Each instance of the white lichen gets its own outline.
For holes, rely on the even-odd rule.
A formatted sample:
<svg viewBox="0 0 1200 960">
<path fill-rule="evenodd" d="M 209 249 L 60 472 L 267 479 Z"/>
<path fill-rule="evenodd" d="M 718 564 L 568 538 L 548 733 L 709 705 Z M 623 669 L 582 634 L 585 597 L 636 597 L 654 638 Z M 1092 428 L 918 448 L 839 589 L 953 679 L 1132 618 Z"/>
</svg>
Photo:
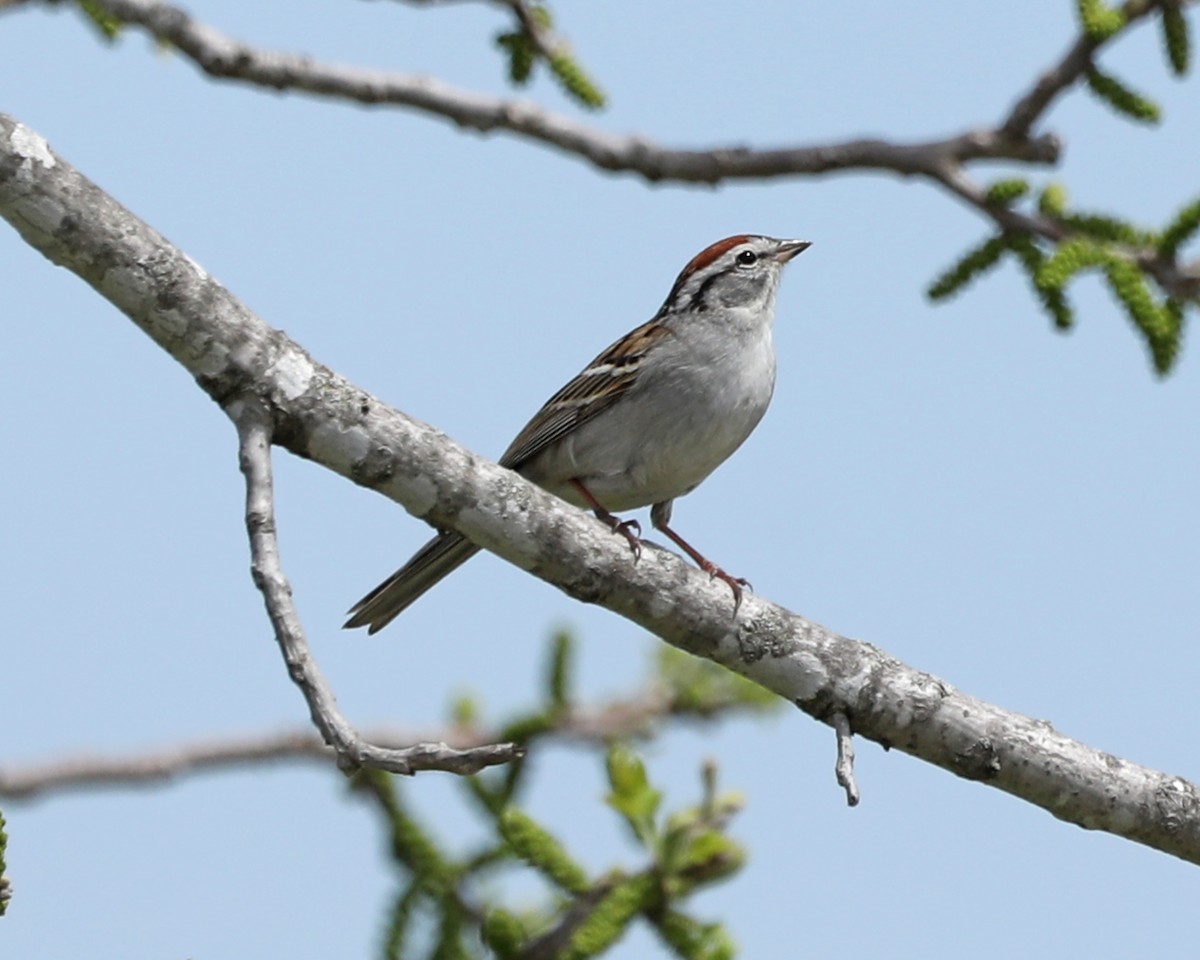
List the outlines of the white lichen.
<svg viewBox="0 0 1200 960">
<path fill-rule="evenodd" d="M 45 139 L 25 126 L 17 124 L 11 135 L 10 141 L 15 152 L 23 157 L 28 164 L 37 163 L 49 170 L 58 165 Z"/>
<path fill-rule="evenodd" d="M 308 450 L 317 462 L 344 463 L 356 463 L 366 458 L 371 449 L 371 439 L 367 431 L 359 427 L 341 429 L 333 422 L 321 422 L 314 427 L 310 435 Z"/>
<path fill-rule="evenodd" d="M 315 373 L 315 366 L 305 355 L 297 351 L 289 351 L 282 354 L 267 370 L 267 374 L 285 398 L 290 401 L 302 396 L 308 389 Z"/>
</svg>

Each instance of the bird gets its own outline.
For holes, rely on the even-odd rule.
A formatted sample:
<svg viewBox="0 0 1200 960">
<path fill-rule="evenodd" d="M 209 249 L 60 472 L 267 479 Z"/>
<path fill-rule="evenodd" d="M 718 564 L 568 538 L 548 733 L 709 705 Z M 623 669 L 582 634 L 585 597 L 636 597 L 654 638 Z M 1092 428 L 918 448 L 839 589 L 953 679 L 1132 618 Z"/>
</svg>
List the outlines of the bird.
<svg viewBox="0 0 1200 960">
<path fill-rule="evenodd" d="M 743 443 L 765 414 L 774 390 L 776 366 L 772 335 L 776 298 L 782 267 L 812 244 L 741 233 L 710 244 L 684 266 L 655 316 L 610 345 L 544 404 L 511 443 L 498 462 L 578 508 L 586 508 L 627 541 L 636 559 L 641 553 L 641 529 L 637 520 L 621 520 L 615 513 L 651 506 L 650 524 L 680 547 L 700 568 L 728 584 L 733 592 L 735 616 L 748 581 L 731 576 L 700 554 L 670 527 L 674 500 L 691 492 Z M 481 549 L 454 530 L 441 529 L 409 561 L 350 608 L 344 628 L 378 632 L 427 591 Z"/>
</svg>

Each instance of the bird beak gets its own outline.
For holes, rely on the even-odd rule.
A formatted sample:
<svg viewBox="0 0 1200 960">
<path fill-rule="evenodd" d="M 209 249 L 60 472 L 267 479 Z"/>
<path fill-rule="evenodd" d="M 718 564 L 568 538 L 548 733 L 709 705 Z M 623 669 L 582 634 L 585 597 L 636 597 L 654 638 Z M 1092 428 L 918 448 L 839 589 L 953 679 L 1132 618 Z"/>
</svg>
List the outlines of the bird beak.
<svg viewBox="0 0 1200 960">
<path fill-rule="evenodd" d="M 807 249 L 811 246 L 811 242 L 799 240 L 789 240 L 785 241 L 781 241 L 779 247 L 773 256 L 781 265 L 786 263 Z"/>
</svg>

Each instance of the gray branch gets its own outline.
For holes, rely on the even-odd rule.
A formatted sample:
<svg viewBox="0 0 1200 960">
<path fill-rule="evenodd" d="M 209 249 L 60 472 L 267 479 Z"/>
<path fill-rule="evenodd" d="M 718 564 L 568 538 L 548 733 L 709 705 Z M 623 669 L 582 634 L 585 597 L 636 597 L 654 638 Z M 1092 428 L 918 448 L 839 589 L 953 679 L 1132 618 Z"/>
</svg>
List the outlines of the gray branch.
<svg viewBox="0 0 1200 960">
<path fill-rule="evenodd" d="M 524 749 L 513 743 L 487 744 L 459 750 L 442 743 L 420 743 L 398 749 L 382 747 L 362 739 L 337 708 L 336 700 L 312 656 L 292 600 L 292 590 L 282 570 L 276 535 L 271 457 L 272 413 L 250 388 L 245 394 L 234 396 L 225 408 L 238 430 L 240 467 L 246 479 L 246 523 L 251 549 L 251 569 L 254 583 L 263 595 L 269 617 L 290 676 L 305 696 L 314 725 L 335 752 L 339 766 L 350 773 L 362 765 L 404 774 L 433 769 L 471 775 L 488 766 L 504 763 L 523 755 Z"/>
<path fill-rule="evenodd" d="M 1045 165 L 1057 161 L 1060 144 L 1054 136 L 1013 137 L 996 130 L 968 131 L 947 139 L 901 144 L 879 139 L 858 139 L 825 145 L 762 149 L 736 144 L 693 149 L 670 148 L 638 136 L 609 134 L 530 103 L 493 97 L 458 89 L 432 78 L 324 63 L 302 55 L 264 50 L 242 43 L 199 21 L 181 9 L 159 0 L 93 0 L 96 6 L 121 21 L 141 27 L 158 39 L 168 42 L 210 76 L 277 90 L 293 90 L 362 104 L 404 107 L 448 119 L 457 125 L 482 132 L 506 131 L 582 158 L 603 170 L 637 173 L 649 180 L 715 184 L 723 180 L 771 178 L 859 170 L 930 176 L 947 161 L 1006 160 Z"/>
<path fill-rule="evenodd" d="M 305 729 L 255 737 L 232 737 L 217 741 L 175 745 L 171 748 L 125 756 L 87 755 L 0 770 L 0 795 L 10 800 L 26 800 L 77 789 L 145 787 L 164 784 L 187 775 L 219 770 L 230 770 L 249 765 L 304 759 L 317 760 L 327 767 L 334 754 L 319 735 Z M 370 740 L 383 746 L 401 747 L 426 738 L 377 732 L 368 734 Z"/>
<path fill-rule="evenodd" d="M 849 719 L 844 713 L 835 712 L 830 719 L 836 734 L 837 758 L 835 768 L 836 781 L 846 792 L 848 806 L 854 807 L 858 804 L 860 796 L 854 773 L 854 761 L 855 757 L 852 738 L 852 732 Z"/>
<path fill-rule="evenodd" d="M 733 617 L 728 589 L 667 551 L 647 548 L 638 562 L 605 525 L 419 422 L 401 414 L 320 364 L 281 332 L 268 326 L 190 259 L 56 155 L 38 134 L 0 114 L 0 212 L 33 248 L 82 277 L 190 372 L 222 408 L 237 398 L 256 397 L 271 414 L 273 442 L 394 500 L 417 517 L 460 531 L 476 543 L 584 602 L 596 603 L 639 624 L 680 649 L 717 662 L 761 684 L 825 724 L 844 713 L 853 733 L 1020 797 L 1071 823 L 1112 833 L 1200 864 L 1200 796 L 1194 783 L 1095 750 L 1054 730 L 1049 724 L 985 703 L 867 643 L 846 638 L 757 596 L 748 596 Z"/>
<path fill-rule="evenodd" d="M 30 800 L 74 790 L 105 788 L 123 789 L 164 785 L 184 777 L 266 763 L 315 762 L 327 767 L 336 754 L 320 735 L 307 728 L 269 734 L 233 736 L 124 755 L 83 755 L 0 770 L 0 797 L 12 800 Z M 558 712 L 543 735 L 563 741 L 605 745 L 616 739 L 647 736 L 659 721 L 671 714 L 706 720 L 681 710 L 660 690 L 652 689 L 631 697 L 592 707 L 573 707 Z M 497 743 L 499 732 L 462 727 L 427 731 L 387 728 L 361 732 L 361 738 L 383 750 L 402 751 L 414 743 L 445 742 L 463 752 Z"/>
<path fill-rule="evenodd" d="M 41 798 L 75 790 L 144 788 L 164 785 L 185 777 L 267 763 L 314 762 L 326 767 L 337 755 L 322 736 L 307 727 L 271 733 L 222 737 L 122 755 L 91 754 L 0 768 L 0 798 L 21 801 Z M 589 744 L 607 748 L 614 740 L 647 739 L 668 719 L 706 723 L 745 705 L 734 698 L 724 699 L 715 693 L 698 703 L 692 696 L 677 697 L 665 683 L 652 682 L 630 695 L 594 704 L 561 704 L 545 716 L 547 722 L 535 736 L 575 744 Z M 462 752 L 502 741 L 500 729 L 481 729 L 473 725 L 458 725 L 442 729 L 407 730 L 388 727 L 359 732 L 360 738 L 385 750 L 402 750 L 414 743 L 443 742 Z"/>
</svg>

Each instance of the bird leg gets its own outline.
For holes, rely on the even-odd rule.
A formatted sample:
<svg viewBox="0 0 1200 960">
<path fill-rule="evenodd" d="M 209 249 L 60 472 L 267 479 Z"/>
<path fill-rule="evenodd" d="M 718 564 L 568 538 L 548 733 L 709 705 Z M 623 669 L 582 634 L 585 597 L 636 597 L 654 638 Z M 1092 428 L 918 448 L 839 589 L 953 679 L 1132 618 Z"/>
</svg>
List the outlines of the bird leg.
<svg viewBox="0 0 1200 960">
<path fill-rule="evenodd" d="M 640 538 L 641 530 L 640 523 L 635 519 L 623 521 L 605 509 L 580 480 L 571 478 L 570 482 L 577 490 L 591 508 L 595 516 L 606 524 L 615 532 L 621 535 L 627 540 L 634 555 L 635 561 L 641 557 L 641 542 Z"/>
<path fill-rule="evenodd" d="M 749 581 L 743 578 L 735 578 L 703 556 L 668 525 L 670 514 L 670 501 L 660 504 L 656 504 L 651 511 L 651 521 L 654 528 L 662 532 L 687 554 L 697 565 L 702 570 L 713 578 L 723 580 L 733 592 L 735 603 L 733 612 L 736 617 L 743 595 L 743 588 L 753 589 Z"/>
</svg>

